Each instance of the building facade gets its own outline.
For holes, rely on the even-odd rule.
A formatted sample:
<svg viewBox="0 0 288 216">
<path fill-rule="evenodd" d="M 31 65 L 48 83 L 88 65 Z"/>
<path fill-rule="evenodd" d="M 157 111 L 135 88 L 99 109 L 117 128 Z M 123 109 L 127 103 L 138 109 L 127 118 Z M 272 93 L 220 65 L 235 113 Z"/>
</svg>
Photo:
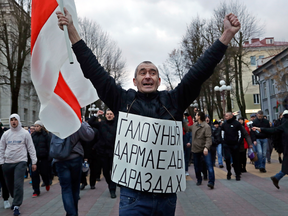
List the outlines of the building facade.
<svg viewBox="0 0 288 216">
<path fill-rule="evenodd" d="M 288 109 L 288 48 L 278 54 L 267 60 L 259 63 L 259 67 L 253 71 L 253 75 L 257 77 L 259 83 L 261 108 L 267 116 L 270 121 L 278 118 L 280 113 L 287 109 Z"/>
<path fill-rule="evenodd" d="M 251 41 L 245 41 L 243 46 L 245 54 L 243 58 L 244 65 L 242 64 L 243 69 L 242 76 L 244 92 L 245 96 L 246 110 L 247 117 L 261 109 L 261 100 L 258 83 L 258 78 L 251 72 L 258 68 L 262 64 L 270 59 L 288 47 L 288 42 L 284 42 L 274 41 L 274 37 L 267 37 L 261 40 L 258 38 L 252 38 Z M 233 102 L 234 108 L 233 106 L 233 111 L 239 110 L 236 100 Z"/>
<path fill-rule="evenodd" d="M 18 114 L 20 115 L 21 121 L 23 126 L 29 126 L 35 122 L 38 118 L 39 113 L 40 105 L 38 98 L 31 81 L 30 72 L 30 55 L 27 55 L 22 71 L 21 78 L 21 83 L 18 100 Z M 1 122 L 5 125 L 9 125 L 9 117 L 11 114 L 11 108 L 12 102 L 11 95 L 11 91 L 10 87 L 11 83 L 9 78 L 11 75 L 7 67 L 7 59 L 4 54 L 0 53 L 0 112 L 0 116 Z M 13 15 L 15 11 L 13 10 L 24 10 L 13 0 L 0 0 L 0 24 L 2 28 L 4 24 L 8 29 L 10 34 L 14 32 L 15 34 L 15 29 L 10 26 L 16 26 L 16 21 Z M 14 47 L 10 45 L 14 43 L 10 39 L 9 44 L 12 50 Z M 3 46 L 3 37 L 0 37 L 0 42 Z M 30 19 L 29 15 L 27 13 L 28 19 Z M 28 43 L 30 45 L 30 38 Z"/>
</svg>

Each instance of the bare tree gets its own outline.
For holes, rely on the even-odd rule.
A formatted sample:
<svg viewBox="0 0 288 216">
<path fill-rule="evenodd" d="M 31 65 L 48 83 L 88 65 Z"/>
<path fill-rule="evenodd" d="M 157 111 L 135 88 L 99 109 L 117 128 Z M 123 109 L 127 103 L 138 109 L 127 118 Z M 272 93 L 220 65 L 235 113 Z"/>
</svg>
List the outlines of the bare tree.
<svg viewBox="0 0 288 216">
<path fill-rule="evenodd" d="M 11 113 L 18 113 L 18 98 L 23 76 L 23 71 L 28 71 L 29 65 L 26 60 L 30 53 L 30 47 L 29 40 L 31 32 L 30 31 L 30 5 L 31 1 L 27 0 L 20 0 L 16 1 L 12 0 L 1 0 L 0 3 L 0 55 L 1 59 L 0 66 L 4 68 L 2 71 L 0 78 L 0 85 L 8 85 L 10 88 L 12 105 L 11 108 Z"/>
<path fill-rule="evenodd" d="M 125 62 L 122 58 L 122 52 L 120 48 L 118 48 L 116 43 L 109 37 L 108 33 L 103 31 L 100 26 L 100 25 L 93 21 L 86 18 L 81 18 L 77 21 L 79 21 L 80 33 L 80 37 L 85 41 L 87 45 L 92 51 L 96 56 L 100 64 L 101 64 L 111 77 L 113 77 L 118 85 L 123 85 L 127 79 L 128 73 L 125 69 Z M 96 106 L 102 109 L 107 109 L 106 105 L 100 100 L 96 101 Z M 88 116 L 89 114 L 88 110 L 89 106 L 87 106 L 85 116 Z"/>
<path fill-rule="evenodd" d="M 249 12 L 247 8 L 244 4 L 234 0 L 235 1 L 222 2 L 219 7 L 214 10 L 214 14 L 215 26 L 217 26 L 219 32 L 223 32 L 223 20 L 225 16 L 231 12 L 237 16 L 241 24 L 241 29 L 234 37 L 230 44 L 229 49 L 224 60 L 226 65 L 225 76 L 226 83 L 229 84 L 233 80 L 234 88 L 234 92 L 237 103 L 243 117 L 246 118 L 246 105 L 244 95 L 245 92 L 244 89 L 242 76 L 243 72 L 243 67 L 245 64 L 248 68 L 248 65 L 246 61 L 245 63 L 242 56 L 247 55 L 248 50 L 243 48 L 243 45 L 245 41 L 249 40 L 249 38 L 257 36 L 263 34 L 264 28 L 253 14 Z M 226 100 L 230 100 L 229 96 Z M 231 110 L 230 106 L 227 110 Z M 229 77 L 232 76 L 232 79 Z"/>
<path fill-rule="evenodd" d="M 122 52 L 120 48 L 118 48 L 116 43 L 110 38 L 108 34 L 101 29 L 100 25 L 93 21 L 86 18 L 80 18 L 79 20 L 80 34 L 81 38 L 85 41 L 87 45 L 92 51 L 96 55 L 99 62 L 109 74 L 111 76 L 114 78 L 117 84 L 122 85 L 125 81 L 127 77 L 128 73 L 125 69 L 125 62 L 122 58 Z"/>
</svg>

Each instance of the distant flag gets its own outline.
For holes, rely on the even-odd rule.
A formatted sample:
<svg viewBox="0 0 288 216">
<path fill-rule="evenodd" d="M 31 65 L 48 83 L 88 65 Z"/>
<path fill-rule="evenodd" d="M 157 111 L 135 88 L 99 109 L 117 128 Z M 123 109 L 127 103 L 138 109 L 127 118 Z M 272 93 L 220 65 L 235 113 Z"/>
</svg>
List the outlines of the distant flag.
<svg viewBox="0 0 288 216">
<path fill-rule="evenodd" d="M 81 124 L 81 117 L 80 108 L 85 106 L 99 99 L 97 93 L 91 82 L 84 77 L 79 64 L 76 59 L 73 53 L 74 64 L 69 64 L 67 50 L 64 37 L 64 32 L 60 30 L 57 24 L 58 21 L 55 12 L 60 10 L 56 0 L 32 0 L 31 30 L 31 77 L 41 103 L 39 118 L 47 129 L 61 138 L 65 138 L 78 130 Z M 75 4 L 73 0 L 64 0 L 64 5 L 72 15 L 74 24 L 79 31 Z"/>
<path fill-rule="evenodd" d="M 278 108 L 280 104 L 278 100 L 277 99 L 276 107 L 276 111 L 278 114 Z"/>
</svg>

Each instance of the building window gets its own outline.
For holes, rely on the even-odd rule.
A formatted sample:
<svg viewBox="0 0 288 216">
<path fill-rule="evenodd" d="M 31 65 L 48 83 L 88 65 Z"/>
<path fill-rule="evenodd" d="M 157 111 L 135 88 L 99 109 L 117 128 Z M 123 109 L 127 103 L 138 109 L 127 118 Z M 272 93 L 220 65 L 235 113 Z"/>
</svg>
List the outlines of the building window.
<svg viewBox="0 0 288 216">
<path fill-rule="evenodd" d="M 33 117 L 32 121 L 35 122 L 37 120 L 36 117 L 36 111 L 33 110 L 32 113 L 32 119 Z"/>
<path fill-rule="evenodd" d="M 274 42 L 274 40 L 272 39 L 266 39 L 266 44 L 273 44 Z"/>
<path fill-rule="evenodd" d="M 263 84 L 263 98 L 267 98 L 267 84 L 265 81 Z"/>
<path fill-rule="evenodd" d="M 257 85 L 258 83 L 258 76 L 252 75 L 252 85 Z"/>
<path fill-rule="evenodd" d="M 24 123 L 26 126 L 28 119 L 28 109 L 24 108 Z"/>
<path fill-rule="evenodd" d="M 268 120 L 270 120 L 269 111 L 267 108 L 264 113 L 264 115 L 266 115 Z"/>
<path fill-rule="evenodd" d="M 271 95 L 275 95 L 276 91 L 275 93 L 275 80 L 273 79 L 271 79 Z"/>
<path fill-rule="evenodd" d="M 259 59 L 263 59 L 264 57 L 264 55 L 260 55 L 259 58 Z"/>
<path fill-rule="evenodd" d="M 260 98 L 259 94 L 253 94 L 254 105 L 255 104 L 259 104 L 260 102 Z"/>
<path fill-rule="evenodd" d="M 283 82 L 285 86 L 284 87 L 285 90 L 288 91 L 288 75 L 287 74 L 283 76 Z"/>
<path fill-rule="evenodd" d="M 256 65 L 256 56 L 251 56 L 250 59 L 250 64 L 254 66 Z"/>
</svg>

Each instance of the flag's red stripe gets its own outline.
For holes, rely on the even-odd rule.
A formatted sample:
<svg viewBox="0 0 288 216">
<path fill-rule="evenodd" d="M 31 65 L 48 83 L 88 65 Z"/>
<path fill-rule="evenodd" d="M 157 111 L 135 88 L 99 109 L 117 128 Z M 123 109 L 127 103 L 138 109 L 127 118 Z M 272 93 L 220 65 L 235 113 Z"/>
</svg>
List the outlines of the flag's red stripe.
<svg viewBox="0 0 288 216">
<path fill-rule="evenodd" d="M 54 92 L 56 94 L 64 100 L 74 111 L 77 115 L 81 123 L 81 114 L 80 110 L 81 108 L 79 103 L 77 99 L 65 81 L 61 73 L 62 72 L 59 72 L 59 76 Z"/>
<path fill-rule="evenodd" d="M 57 8 L 58 4 L 56 0 L 33 0 L 32 3 L 32 7 L 31 26 L 31 53 L 32 53 L 34 45 L 39 34 L 42 28 L 53 12 L 56 8 Z M 56 22 L 55 25 L 57 25 Z"/>
</svg>

